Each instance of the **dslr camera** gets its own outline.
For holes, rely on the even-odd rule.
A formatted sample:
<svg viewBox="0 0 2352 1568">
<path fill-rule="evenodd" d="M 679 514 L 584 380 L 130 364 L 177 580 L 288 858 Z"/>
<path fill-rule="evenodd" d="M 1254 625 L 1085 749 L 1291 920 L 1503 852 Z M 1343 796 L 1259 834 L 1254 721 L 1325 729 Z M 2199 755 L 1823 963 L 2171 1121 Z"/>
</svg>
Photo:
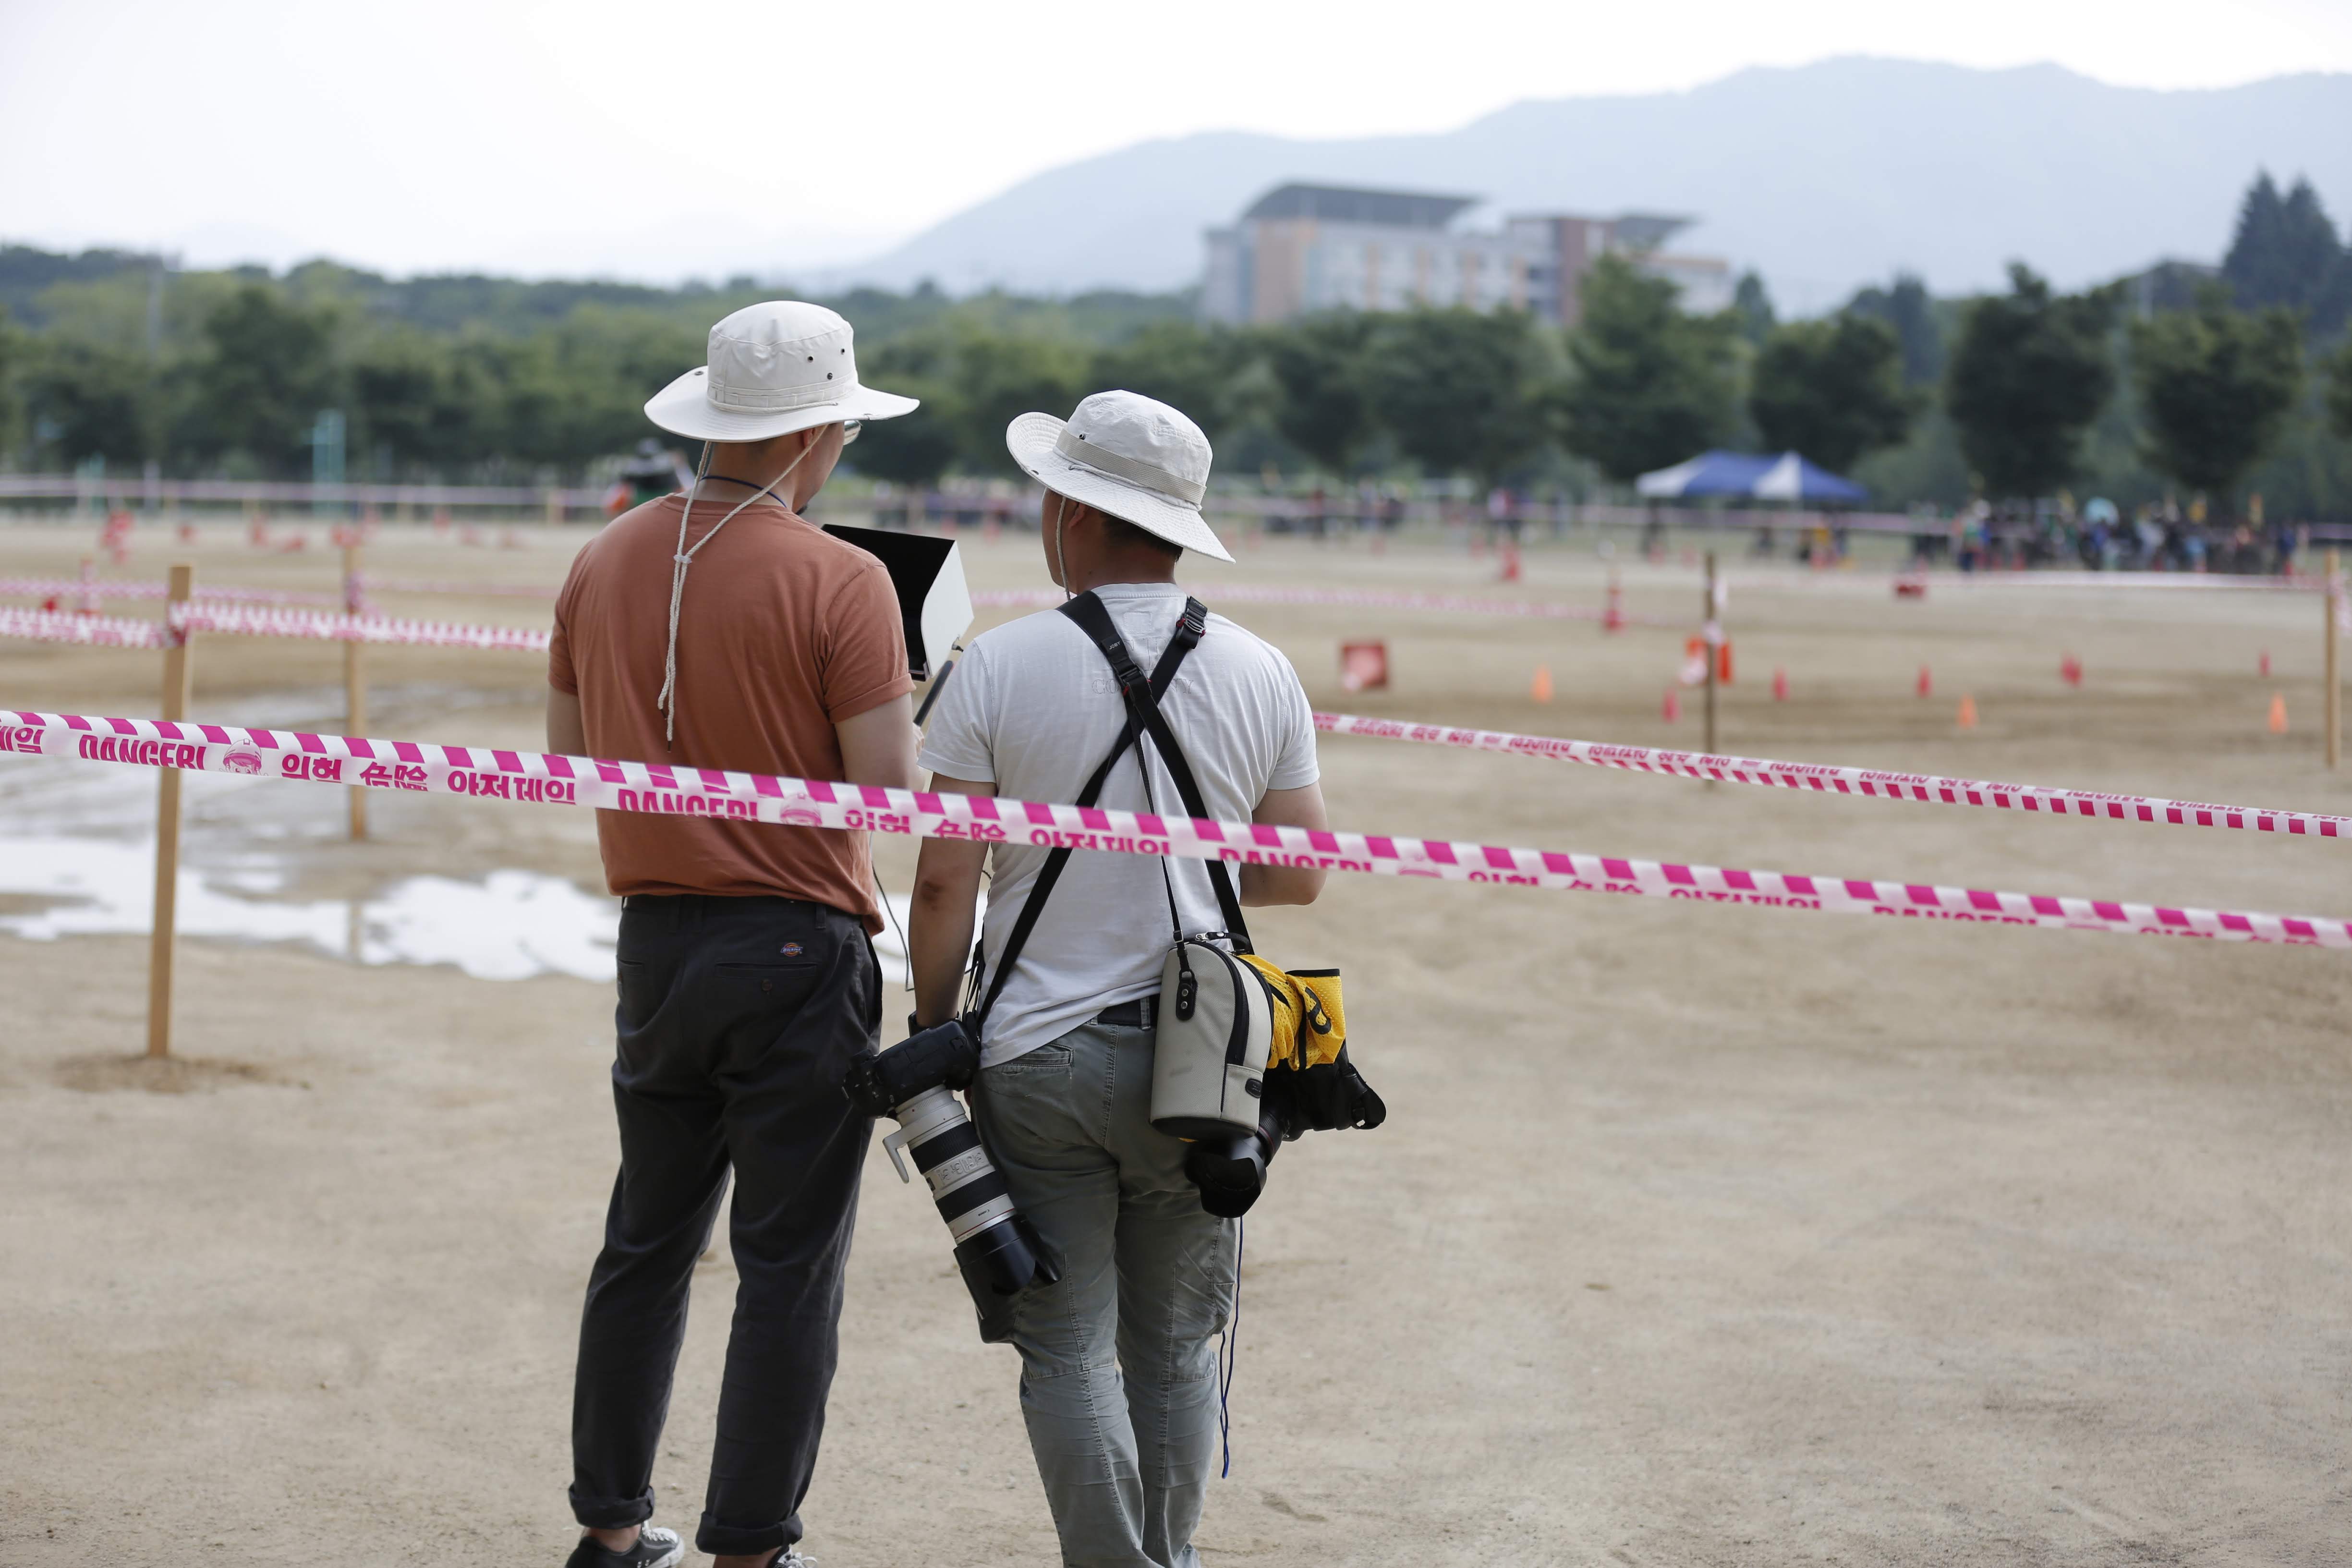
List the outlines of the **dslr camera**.
<svg viewBox="0 0 2352 1568">
<path fill-rule="evenodd" d="M 963 1022 L 955 1020 L 920 1031 L 883 1052 L 863 1054 L 854 1061 L 842 1085 L 849 1100 L 867 1115 L 893 1117 L 900 1125 L 883 1142 L 903 1183 L 911 1181 L 901 1150 L 923 1174 L 953 1243 L 954 1255 L 986 1328 L 1008 1300 L 1032 1286 L 1058 1280 L 1059 1271 L 1034 1230 L 1010 1198 L 1005 1179 L 994 1164 L 954 1091 L 969 1088 L 979 1073 L 980 1049 Z"/>
</svg>

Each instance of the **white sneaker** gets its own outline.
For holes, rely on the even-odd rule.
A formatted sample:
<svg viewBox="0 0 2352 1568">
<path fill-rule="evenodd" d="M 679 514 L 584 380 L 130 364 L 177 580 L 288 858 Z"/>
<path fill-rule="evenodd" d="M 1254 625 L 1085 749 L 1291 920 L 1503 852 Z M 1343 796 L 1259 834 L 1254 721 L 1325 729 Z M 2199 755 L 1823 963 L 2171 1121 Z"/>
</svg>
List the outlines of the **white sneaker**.
<svg viewBox="0 0 2352 1568">
<path fill-rule="evenodd" d="M 603 1547 L 592 1535 L 583 1535 L 566 1564 L 566 1568 L 676 1568 L 684 1557 L 684 1544 L 677 1531 L 648 1524 L 641 1526 L 638 1539 L 627 1552 L 615 1552 Z"/>
</svg>

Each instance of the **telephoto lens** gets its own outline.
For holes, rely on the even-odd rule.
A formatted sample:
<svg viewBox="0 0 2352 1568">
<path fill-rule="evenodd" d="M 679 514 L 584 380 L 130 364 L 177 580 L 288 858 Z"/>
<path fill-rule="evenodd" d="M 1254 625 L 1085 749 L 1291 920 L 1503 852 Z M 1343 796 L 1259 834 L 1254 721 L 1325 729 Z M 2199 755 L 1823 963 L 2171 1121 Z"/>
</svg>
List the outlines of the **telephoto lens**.
<svg viewBox="0 0 2352 1568">
<path fill-rule="evenodd" d="M 1020 1212 L 953 1089 L 971 1085 L 978 1070 L 979 1050 L 962 1023 L 954 1021 L 920 1032 L 881 1054 L 863 1056 L 853 1065 L 842 1086 L 851 1100 L 870 1115 L 890 1115 L 901 1124 L 883 1142 L 903 1183 L 912 1181 L 900 1150 L 913 1157 L 950 1231 L 959 1266 L 971 1289 L 1006 1298 L 1059 1277 L 1026 1219 Z"/>
<path fill-rule="evenodd" d="M 1262 1112 L 1259 1126 L 1255 1131 L 1193 1142 L 1185 1152 L 1185 1173 L 1200 1191 L 1203 1210 L 1217 1217 L 1240 1217 L 1251 1208 L 1265 1188 L 1269 1164 L 1284 1138 L 1280 1110 L 1269 1103 Z"/>
</svg>

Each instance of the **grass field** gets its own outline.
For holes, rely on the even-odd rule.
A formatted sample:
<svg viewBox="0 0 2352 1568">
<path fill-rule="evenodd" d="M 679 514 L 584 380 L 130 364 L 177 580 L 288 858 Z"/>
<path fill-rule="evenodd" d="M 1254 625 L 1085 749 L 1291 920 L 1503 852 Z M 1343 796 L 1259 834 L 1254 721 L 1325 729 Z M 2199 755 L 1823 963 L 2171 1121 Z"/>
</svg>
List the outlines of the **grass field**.
<svg viewBox="0 0 2352 1568">
<path fill-rule="evenodd" d="M 1339 877 L 1318 906 L 1265 915 L 1259 941 L 1291 963 L 1343 966 L 1357 1055 L 1392 1110 L 1378 1132 L 1318 1135 L 1285 1152 L 1247 1237 L 1231 1479 L 1213 1486 L 1201 1541 L 1206 1561 L 1404 1564 L 2328 1563 L 2352 1541 L 2347 1434 L 2352 960 L 2333 952 L 1869 920 Z M 572 1334 L 613 1170 L 608 985 L 562 975 L 487 982 L 447 966 L 352 963 L 312 945 L 184 942 L 176 1065 L 142 1066 L 143 939 L 0 937 L 0 1111 L 11 1131 L 0 1258 L 0 1562 L 560 1562 Z M 2319 760 L 2320 605 L 2311 595 L 2050 590 L 1937 582 L 1925 602 L 1895 601 L 1879 570 L 1813 574 L 1727 556 L 1738 681 L 1724 692 L 1721 745 L 1745 753 L 2336 812 L 2352 811 L 2352 780 Z M 1325 787 L 1340 826 L 1753 868 L 2352 916 L 2346 845 L 1794 795 L 1347 738 L 1325 740 Z M 824 1568 L 1045 1562 L 1054 1539 L 1017 1417 L 1012 1353 L 977 1343 L 936 1216 L 874 1151 L 824 1462 L 803 1515 Z M 1626 742 L 1697 745 L 1696 704 L 1664 721 L 1681 633 L 1519 619 L 1236 605 L 1234 617 L 1285 648 L 1321 708 Z M 261 783 L 192 793 L 190 855 L 207 878 L 264 877 L 275 899 L 359 904 L 398 879 L 529 871 L 602 890 L 588 814 L 377 795 L 373 841 L 342 843 L 339 791 Z M 1213 605 L 1220 580 L 1462 591 L 1598 605 L 1605 570 L 1588 544 L 1533 546 L 1516 588 L 1457 548 L 1267 542 L 1186 576 Z M 535 748 L 543 669 L 524 654 L 373 649 L 373 735 Z M 195 650 L 197 719 L 339 729 L 341 655 L 331 645 L 204 638 Z M 152 805 L 148 774 L 0 761 L 0 833 L 136 842 Z M 0 707 L 152 715 L 158 656 L 0 642 Z M 663 1522 L 689 1525 L 698 1505 L 732 1268 L 706 1260 L 657 1485 Z M 522 531 L 520 550 L 466 550 L 388 530 L 371 560 L 385 574 L 554 584 L 582 533 Z M 193 559 L 203 581 L 332 588 L 330 556 L 253 554 L 226 529 L 190 550 L 142 533 L 128 575 Z M 1630 611 L 1695 621 L 1699 579 L 1677 561 L 1623 568 Z M 0 531 L 0 574 L 71 573 L 84 532 Z M 1042 584 L 1034 538 L 966 542 L 975 586 Z M 530 600 L 399 599 L 394 614 L 541 625 Z M 1342 694 L 1336 644 L 1386 637 L 1393 687 Z M 912 847 L 882 843 L 885 882 L 905 893 Z"/>
</svg>

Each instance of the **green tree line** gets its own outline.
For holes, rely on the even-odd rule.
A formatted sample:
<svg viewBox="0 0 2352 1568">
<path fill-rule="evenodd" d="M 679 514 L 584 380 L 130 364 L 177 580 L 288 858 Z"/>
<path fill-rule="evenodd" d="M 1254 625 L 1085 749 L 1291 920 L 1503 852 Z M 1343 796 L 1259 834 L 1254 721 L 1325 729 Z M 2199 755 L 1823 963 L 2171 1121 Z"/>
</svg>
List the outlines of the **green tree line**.
<svg viewBox="0 0 2352 1568">
<path fill-rule="evenodd" d="M 2283 195 L 2266 174 L 2249 190 L 2221 268 L 2170 268 L 2069 295 L 2019 265 L 2003 293 L 1936 300 L 1915 277 L 1864 289 L 1828 317 L 1781 322 L 1752 275 L 1721 315 L 1684 312 L 1673 287 L 1623 257 L 1604 257 L 1585 278 L 1580 322 L 1564 332 L 1514 312 L 1336 313 L 1266 328 L 1201 325 L 1188 296 L 1103 292 L 1061 300 L 861 290 L 827 300 L 856 324 L 867 379 L 924 399 L 918 415 L 877 426 L 851 456 L 867 477 L 925 484 L 951 473 L 1011 475 L 1000 435 L 1012 416 L 1123 385 L 1188 410 L 1217 440 L 1223 474 L 1333 482 L 1410 474 L 1601 492 L 1712 446 L 1795 451 L 1870 484 L 1878 505 L 2029 499 L 2079 486 L 2131 505 L 2170 490 L 2207 495 L 2225 515 L 2261 488 L 2277 512 L 2352 517 L 2352 258 L 2306 183 Z M 699 358 L 709 322 L 768 292 L 749 278 L 678 289 L 468 278 L 394 279 L 335 266 L 184 273 L 121 251 L 65 257 L 5 247 L 0 274 L 0 456 L 17 468 L 157 463 L 170 473 L 300 478 L 318 413 L 342 411 L 353 478 L 464 479 L 585 474 L 648 435 L 644 397 Z"/>
</svg>

